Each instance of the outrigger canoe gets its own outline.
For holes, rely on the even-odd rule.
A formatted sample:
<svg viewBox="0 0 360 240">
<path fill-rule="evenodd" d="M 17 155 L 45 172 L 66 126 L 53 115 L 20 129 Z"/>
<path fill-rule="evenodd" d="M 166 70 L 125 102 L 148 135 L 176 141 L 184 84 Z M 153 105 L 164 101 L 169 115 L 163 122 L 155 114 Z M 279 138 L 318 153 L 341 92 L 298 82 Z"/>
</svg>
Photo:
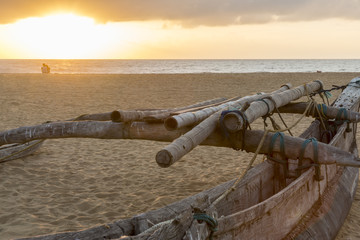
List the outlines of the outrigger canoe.
<svg viewBox="0 0 360 240">
<path fill-rule="evenodd" d="M 150 211 L 139 215 L 77 232 L 68 232 L 51 235 L 26 238 L 47 240 L 54 239 L 216 239 L 334 239 L 342 225 L 350 209 L 358 183 L 360 163 L 356 143 L 357 123 L 360 119 L 358 111 L 360 98 L 360 78 L 354 78 L 347 86 L 331 106 L 320 104 L 312 106 L 313 112 L 309 111 L 311 104 L 289 102 L 304 96 L 322 92 L 322 84 L 319 80 L 290 90 L 290 84 L 270 94 L 262 94 L 225 101 L 218 101 L 210 106 L 195 106 L 179 110 L 142 110 L 134 111 L 136 117 L 129 117 L 132 113 L 126 112 L 127 120 L 109 121 L 92 121 L 91 116 L 78 121 L 56 122 L 11 130 L 0 133 L 0 145 L 63 137 L 76 137 L 148 139 L 160 141 L 174 141 L 155 156 L 160 167 L 168 167 L 199 144 L 234 148 L 267 155 L 266 160 L 250 168 L 243 177 L 225 183 L 157 210 Z M 305 113 L 317 117 L 299 137 L 288 136 L 281 132 L 268 132 L 247 129 L 248 124 L 257 118 L 266 115 L 275 110 L 279 112 Z M 125 112 L 117 111 L 106 116 L 118 119 Z M 196 118 L 196 126 L 187 123 L 189 118 Z M 163 121 L 170 123 L 168 127 L 164 127 Z M 200 139 L 193 137 L 194 132 Z M 204 129 L 210 129 L 205 135 Z M 190 144 L 185 139 L 191 139 Z M 214 126 L 213 119 L 217 121 Z"/>
</svg>

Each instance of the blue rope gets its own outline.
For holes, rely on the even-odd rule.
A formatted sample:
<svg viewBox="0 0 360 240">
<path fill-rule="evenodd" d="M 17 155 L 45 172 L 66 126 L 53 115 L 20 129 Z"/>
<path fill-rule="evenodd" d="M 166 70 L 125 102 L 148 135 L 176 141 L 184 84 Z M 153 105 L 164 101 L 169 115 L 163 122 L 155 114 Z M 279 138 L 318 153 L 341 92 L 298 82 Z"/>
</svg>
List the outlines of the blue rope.
<svg viewBox="0 0 360 240">
<path fill-rule="evenodd" d="M 347 125 L 346 132 L 350 132 L 351 130 L 350 125 L 350 121 L 346 119 L 348 119 L 348 114 L 347 109 L 343 108 L 340 108 L 338 112 L 334 122 L 335 122 L 336 125 L 342 125 L 343 123 L 347 123 Z M 346 120 L 341 120 L 342 115 L 345 119 Z"/>
<path fill-rule="evenodd" d="M 285 151 L 284 137 L 284 133 L 280 132 L 276 132 L 272 137 L 270 142 L 268 154 L 268 159 L 274 161 L 283 165 L 284 171 L 285 176 L 288 176 L 288 159 L 286 158 Z M 280 154 L 282 159 L 277 159 L 272 156 L 274 146 L 276 141 L 279 136 L 280 146 Z"/>
<path fill-rule="evenodd" d="M 214 218 L 213 218 L 205 213 L 194 213 L 193 218 L 199 221 L 205 221 L 209 227 L 211 232 L 209 238 L 211 240 L 212 238 L 213 233 L 217 231 L 218 229 L 218 223 L 216 219 Z"/>
<path fill-rule="evenodd" d="M 325 104 L 318 104 L 317 106 L 319 111 L 322 115 L 323 118 L 327 118 L 327 105 Z"/>
<path fill-rule="evenodd" d="M 280 152 L 284 160 L 285 158 L 285 152 L 284 137 L 284 133 L 280 132 L 277 132 L 272 136 L 271 141 L 269 147 L 269 154 L 271 154 L 273 150 L 274 145 L 278 137 L 279 137 L 280 145 Z"/>
<path fill-rule="evenodd" d="M 299 171 L 303 168 L 302 163 L 306 147 L 309 143 L 312 143 L 313 145 L 313 158 L 314 164 L 311 166 L 315 166 L 315 176 L 316 180 L 320 181 L 321 180 L 320 171 L 320 167 L 318 159 L 318 142 L 316 138 L 308 138 L 310 139 L 306 139 L 303 143 L 300 151 L 299 158 L 298 171 Z"/>
<path fill-rule="evenodd" d="M 349 118 L 347 116 L 347 110 L 344 108 L 340 108 L 335 119 L 339 121 L 341 121 L 341 117 L 344 116 L 345 119 Z M 346 121 L 348 120 L 343 120 Z"/>
<path fill-rule="evenodd" d="M 306 146 L 311 142 L 313 143 L 314 147 L 313 156 L 314 160 L 316 159 L 315 163 L 316 161 L 317 163 L 318 155 L 318 149 L 317 147 L 318 143 L 316 138 L 308 138 L 310 139 L 306 139 L 303 143 L 300 151 L 299 158 L 300 159 L 302 160 L 303 159 Z"/>
<path fill-rule="evenodd" d="M 329 91 L 325 91 L 324 93 L 327 98 L 331 98 L 332 96 L 332 95 Z"/>
<path fill-rule="evenodd" d="M 221 130 L 222 130 L 223 135 L 227 138 L 229 138 L 229 134 L 228 131 L 227 131 L 223 120 L 224 120 L 225 115 L 232 112 L 235 113 L 237 113 L 239 115 L 247 122 L 247 119 L 245 114 L 244 114 L 239 110 L 227 110 L 222 112 L 219 120 Z"/>
<path fill-rule="evenodd" d="M 233 149 L 238 150 L 243 150 L 244 146 L 245 130 L 248 128 L 250 128 L 251 130 L 249 122 L 246 116 L 243 111 L 237 110 L 227 110 L 222 112 L 219 120 L 220 128 L 222 132 L 226 139 L 229 139 L 230 135 L 226 128 L 224 123 L 224 119 L 225 115 L 232 112 L 237 114 L 243 119 L 245 126 L 241 131 L 242 133 L 242 145 L 240 149 L 237 147 L 233 146 Z"/>
<path fill-rule="evenodd" d="M 270 108 L 269 104 L 264 100 L 266 99 L 259 99 L 255 101 L 260 101 L 265 103 L 267 107 L 267 114 L 265 116 L 270 114 Z"/>
</svg>

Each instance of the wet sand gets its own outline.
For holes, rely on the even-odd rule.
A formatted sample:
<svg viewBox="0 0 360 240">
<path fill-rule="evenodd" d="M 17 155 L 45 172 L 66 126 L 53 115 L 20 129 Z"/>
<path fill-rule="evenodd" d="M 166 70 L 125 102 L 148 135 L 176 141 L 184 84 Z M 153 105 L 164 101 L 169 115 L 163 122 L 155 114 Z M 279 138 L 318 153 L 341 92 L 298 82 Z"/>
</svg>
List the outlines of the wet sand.
<svg viewBox="0 0 360 240">
<path fill-rule="evenodd" d="M 67 231 L 78 230 L 124 218 L 146 211 L 162 207 L 168 204 L 235 178 L 244 167 L 252 155 L 230 149 L 211 147 L 198 147 L 173 166 L 166 169 L 158 167 L 155 161 L 155 155 L 166 143 L 132 140 L 64 139 L 49 140 L 32 156 L 0 164 L 0 239 L 8 239 Z M 117 109 L 156 108 L 170 108 L 189 105 L 206 100 L 221 97 L 245 96 L 259 92 L 270 92 L 289 82 L 296 86 L 315 80 L 322 80 L 327 88 L 331 88 L 332 84 L 341 85 L 346 84 L 360 73 L 262 73 L 240 74 L 160 74 L 120 75 L 0 74 L 0 131 L 49 121 L 69 119 L 83 114 L 92 113 L 109 112 Z M 351 211 L 337 239 L 359 239 L 360 234 L 357 228 L 360 224 L 360 189 L 359 187 Z M 302 121 L 295 133 L 299 134 L 312 120 Z M 290 115 L 285 119 L 293 123 L 298 117 Z M 254 128 L 262 128 L 262 120 L 254 123 Z"/>
</svg>

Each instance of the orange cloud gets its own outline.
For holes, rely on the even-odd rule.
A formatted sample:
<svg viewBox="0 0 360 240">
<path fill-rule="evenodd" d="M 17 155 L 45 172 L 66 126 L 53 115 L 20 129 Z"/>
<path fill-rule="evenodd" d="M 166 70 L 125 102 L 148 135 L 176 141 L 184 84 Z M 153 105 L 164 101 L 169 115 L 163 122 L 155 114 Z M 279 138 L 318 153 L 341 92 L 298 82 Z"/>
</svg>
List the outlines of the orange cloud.
<svg viewBox="0 0 360 240">
<path fill-rule="evenodd" d="M 173 21 L 185 26 L 196 26 L 201 25 L 212 26 L 259 23 L 264 23 L 278 21 L 303 21 L 325 19 L 329 18 L 360 19 L 360 4 L 356 1 L 346 0 L 342 1 L 334 0 L 300 0 L 296 1 L 282 0 L 225 0 L 221 1 L 217 0 L 184 0 L 180 1 L 158 0 L 55 0 L 48 1 L 40 0 L 14 0 L 10 1 L 4 0 L 0 0 L 0 24 L 9 23 L 22 18 L 41 16 L 58 11 L 64 12 L 68 11 L 94 18 L 98 21 L 103 22 L 137 21 L 158 20 L 164 20 Z"/>
</svg>

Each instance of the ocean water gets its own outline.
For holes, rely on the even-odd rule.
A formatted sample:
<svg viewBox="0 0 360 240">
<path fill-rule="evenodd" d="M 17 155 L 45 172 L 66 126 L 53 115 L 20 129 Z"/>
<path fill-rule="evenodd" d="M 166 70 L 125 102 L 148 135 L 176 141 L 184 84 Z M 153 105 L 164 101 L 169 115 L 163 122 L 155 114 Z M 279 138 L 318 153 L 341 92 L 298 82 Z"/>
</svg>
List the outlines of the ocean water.
<svg viewBox="0 0 360 240">
<path fill-rule="evenodd" d="M 29 60 L 25 59 L 15 60 L 0 59 L 0 73 L 41 73 L 40 69 L 43 63 L 49 64 L 52 73 L 65 74 L 83 73 L 90 74 L 111 74 L 154 73 L 240 73 L 263 72 L 314 72 L 318 71 L 327 72 L 360 72 L 360 59 L 320 59 L 314 60 L 310 59 L 294 60 L 209 60 L 54 60 L 43 60 L 39 59 Z"/>
</svg>

